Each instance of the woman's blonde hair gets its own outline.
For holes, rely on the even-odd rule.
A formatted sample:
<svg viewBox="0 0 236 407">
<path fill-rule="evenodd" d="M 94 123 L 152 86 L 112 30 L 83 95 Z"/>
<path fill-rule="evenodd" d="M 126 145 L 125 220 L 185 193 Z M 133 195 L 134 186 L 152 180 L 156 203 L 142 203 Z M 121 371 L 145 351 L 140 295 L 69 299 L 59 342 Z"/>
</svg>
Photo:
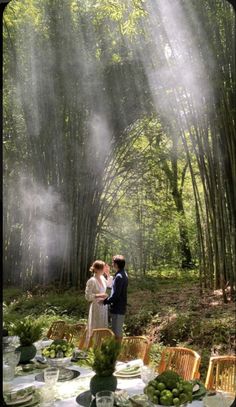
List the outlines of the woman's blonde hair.
<svg viewBox="0 0 236 407">
<path fill-rule="evenodd" d="M 94 261 L 89 270 L 92 273 L 96 273 L 96 270 L 102 270 L 104 268 L 105 264 L 106 263 L 100 260 L 95 260 L 97 261 Z"/>
</svg>

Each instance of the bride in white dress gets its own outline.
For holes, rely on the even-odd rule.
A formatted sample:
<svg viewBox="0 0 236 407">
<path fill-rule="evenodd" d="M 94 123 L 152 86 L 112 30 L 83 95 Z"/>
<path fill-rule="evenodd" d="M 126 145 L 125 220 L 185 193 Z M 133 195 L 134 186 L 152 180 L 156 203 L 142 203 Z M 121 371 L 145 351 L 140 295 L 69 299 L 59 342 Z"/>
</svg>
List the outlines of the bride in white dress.
<svg viewBox="0 0 236 407">
<path fill-rule="evenodd" d="M 97 260 L 91 265 L 90 271 L 94 274 L 87 282 L 85 292 L 85 296 L 86 300 L 90 302 L 89 312 L 88 319 L 87 328 L 86 343 L 88 346 L 89 339 L 92 334 L 92 330 L 98 328 L 108 328 L 108 306 L 103 304 L 103 300 L 108 296 L 106 292 L 107 287 L 111 287 L 112 283 L 112 278 L 110 275 L 109 265 L 108 267 L 103 261 Z M 104 277 L 104 273 L 108 277 L 106 278 Z"/>
</svg>

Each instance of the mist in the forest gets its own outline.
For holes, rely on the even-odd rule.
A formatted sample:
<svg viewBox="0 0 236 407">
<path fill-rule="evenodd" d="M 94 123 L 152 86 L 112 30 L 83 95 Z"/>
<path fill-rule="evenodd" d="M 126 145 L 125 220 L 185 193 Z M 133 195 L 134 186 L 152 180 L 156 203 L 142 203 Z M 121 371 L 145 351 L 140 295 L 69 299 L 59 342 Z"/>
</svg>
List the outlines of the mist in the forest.
<svg viewBox="0 0 236 407">
<path fill-rule="evenodd" d="M 150 39 L 149 46 L 143 47 L 144 51 L 141 56 L 149 82 L 154 104 L 157 114 L 161 116 L 166 126 L 170 125 L 175 117 L 179 122 L 179 131 L 187 119 L 195 116 L 202 119 L 205 113 L 206 103 L 211 96 L 211 84 L 204 67 L 203 57 L 200 52 L 199 45 L 199 39 L 208 46 L 208 41 L 200 22 L 197 19 L 191 1 L 186 7 L 186 2 L 166 0 L 157 1 L 147 1 L 147 9 L 149 13 L 148 24 L 144 25 L 144 29 Z M 208 51 L 208 63 L 214 70 L 214 59 Z"/>
<path fill-rule="evenodd" d="M 25 175 L 19 180 L 18 189 L 20 200 L 18 203 L 24 224 L 22 231 L 22 245 L 23 255 L 22 262 L 27 264 L 25 257 L 28 251 L 35 256 L 40 255 L 42 266 L 42 270 L 46 273 L 51 260 L 55 261 L 62 258 L 67 254 L 69 233 L 69 227 L 66 210 L 66 206 L 61 197 L 51 186 L 46 187 L 35 182 L 32 177 Z M 47 282 L 47 275 L 45 279 Z"/>
<path fill-rule="evenodd" d="M 81 1 L 72 7 L 81 7 L 83 13 L 73 12 L 69 2 L 59 2 L 57 7 L 49 2 L 42 2 L 38 19 L 45 22 L 45 31 L 41 32 L 29 19 L 17 26 L 15 50 L 15 70 L 7 74 L 15 88 L 12 92 L 20 104 L 19 112 L 26 120 L 20 129 L 16 118 L 13 128 L 16 139 L 20 138 L 24 126 L 34 172 L 33 176 L 26 176 L 20 171 L 14 187 L 20 197 L 20 223 L 22 223 L 23 265 L 27 264 L 27 257 L 38 256 L 45 259 L 65 258 L 71 249 L 79 263 L 85 246 L 78 240 L 89 237 L 96 238 L 96 222 L 99 216 L 98 208 L 103 205 L 98 200 L 102 195 L 103 177 L 106 166 L 111 165 L 117 151 L 112 149 L 122 138 L 126 128 L 149 112 L 158 114 L 164 121 L 166 128 L 171 127 L 174 119 L 185 122 L 187 115 L 204 115 L 204 101 L 210 97 L 211 91 L 194 34 L 202 34 L 200 24 L 190 7 L 184 9 L 181 1 L 164 0 L 148 1 L 142 4 L 147 13 L 137 24 L 144 34 L 137 34 L 135 39 L 121 34 L 114 20 L 97 31 L 91 16 L 92 9 L 86 14 Z M 113 30 L 113 44 L 118 44 L 123 54 L 116 63 L 112 60 L 110 40 L 106 35 Z M 14 213 L 14 192 L 10 208 Z M 72 242 L 81 249 L 71 248 Z M 122 218 L 121 222 L 124 228 L 126 220 Z M 147 79 L 145 90 L 142 83 Z M 210 55 L 209 63 L 214 66 Z M 14 0 L 10 3 L 14 8 Z M 93 255 L 89 252 L 88 259 Z"/>
</svg>

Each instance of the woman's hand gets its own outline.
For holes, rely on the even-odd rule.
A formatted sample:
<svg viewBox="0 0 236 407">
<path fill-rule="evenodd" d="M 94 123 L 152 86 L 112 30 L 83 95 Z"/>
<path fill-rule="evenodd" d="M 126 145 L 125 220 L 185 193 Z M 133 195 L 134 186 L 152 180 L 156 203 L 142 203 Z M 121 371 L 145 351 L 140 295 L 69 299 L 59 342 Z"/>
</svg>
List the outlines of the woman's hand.
<svg viewBox="0 0 236 407">
<path fill-rule="evenodd" d="M 99 299 L 103 300 L 107 298 L 108 296 L 108 294 L 106 293 L 102 293 L 100 294 L 96 294 L 96 298 Z"/>
<path fill-rule="evenodd" d="M 108 279 L 110 276 L 110 268 L 108 264 L 105 264 L 104 269 L 104 273 L 107 277 Z"/>
</svg>

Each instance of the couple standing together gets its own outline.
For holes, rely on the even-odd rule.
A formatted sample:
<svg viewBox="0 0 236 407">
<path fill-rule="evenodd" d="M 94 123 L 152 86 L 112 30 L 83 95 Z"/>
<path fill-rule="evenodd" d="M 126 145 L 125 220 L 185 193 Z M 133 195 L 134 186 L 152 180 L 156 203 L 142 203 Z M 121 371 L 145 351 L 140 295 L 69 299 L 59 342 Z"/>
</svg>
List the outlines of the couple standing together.
<svg viewBox="0 0 236 407">
<path fill-rule="evenodd" d="M 96 260 L 92 265 L 90 269 L 93 275 L 87 282 L 85 292 L 85 299 L 90 302 L 87 330 L 87 339 L 86 337 L 87 344 L 92 334 L 93 329 L 102 328 L 108 328 L 108 304 L 110 308 L 111 324 L 111 328 L 117 339 L 121 340 L 122 336 L 122 330 L 126 311 L 127 301 L 128 276 L 124 268 L 125 266 L 125 258 L 121 255 L 115 255 L 112 260 L 112 267 L 115 272 L 114 277 L 110 276 L 110 267 L 101 260 Z M 111 288 L 111 293 L 109 297 L 106 292 L 107 288 Z"/>
</svg>

